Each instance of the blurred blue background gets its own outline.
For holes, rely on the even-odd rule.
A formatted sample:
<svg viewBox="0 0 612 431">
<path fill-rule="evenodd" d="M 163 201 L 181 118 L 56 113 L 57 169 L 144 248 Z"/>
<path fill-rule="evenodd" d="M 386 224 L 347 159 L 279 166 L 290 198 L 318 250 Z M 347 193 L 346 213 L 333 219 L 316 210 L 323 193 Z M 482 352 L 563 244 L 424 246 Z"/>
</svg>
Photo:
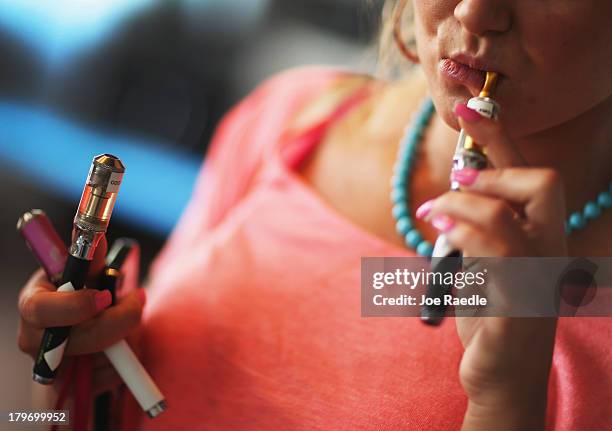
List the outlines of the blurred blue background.
<svg viewBox="0 0 612 431">
<path fill-rule="evenodd" d="M 0 0 L 0 225 L 3 235 L 0 247 L 3 278 L 0 325 L 3 388 L 0 393 L 0 410 L 28 407 L 30 399 L 30 363 L 16 348 L 15 337 L 17 324 L 16 303 L 18 291 L 36 265 L 14 228 L 19 215 L 32 208 L 43 208 L 67 242 L 72 219 L 92 157 L 105 151 L 120 156 L 128 167 L 108 235 L 110 241 L 124 235 L 138 239 L 143 249 L 143 273 L 178 219 L 187 202 L 215 126 L 226 111 L 265 78 L 285 68 L 303 64 L 337 64 L 372 73 L 377 57 L 371 48 L 376 33 L 382 1 L 372 0 Z"/>
</svg>

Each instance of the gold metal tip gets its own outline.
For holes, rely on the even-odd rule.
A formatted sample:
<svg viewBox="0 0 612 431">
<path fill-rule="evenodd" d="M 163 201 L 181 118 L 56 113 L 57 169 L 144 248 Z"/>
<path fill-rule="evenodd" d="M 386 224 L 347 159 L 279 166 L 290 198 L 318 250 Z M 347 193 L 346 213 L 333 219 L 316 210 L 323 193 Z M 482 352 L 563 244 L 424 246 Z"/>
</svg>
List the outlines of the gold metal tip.
<svg viewBox="0 0 612 431">
<path fill-rule="evenodd" d="M 94 163 L 106 166 L 106 167 L 111 169 L 114 172 L 118 172 L 120 173 L 125 172 L 125 167 L 122 162 L 119 158 L 111 154 L 102 154 L 94 157 Z"/>
<path fill-rule="evenodd" d="M 486 148 L 479 145 L 474 141 L 472 137 L 468 135 L 466 138 L 464 142 L 464 148 L 470 150 L 479 152 L 485 155 L 486 157 L 487 153 Z"/>
<path fill-rule="evenodd" d="M 116 270 L 118 269 L 111 268 L 107 268 L 103 271 L 105 275 L 117 278 L 119 278 L 121 275 L 120 271 Z"/>
<path fill-rule="evenodd" d="M 497 82 L 498 74 L 494 72 L 491 72 L 487 71 L 484 85 L 479 95 L 481 97 L 490 97 L 491 94 Z"/>
</svg>

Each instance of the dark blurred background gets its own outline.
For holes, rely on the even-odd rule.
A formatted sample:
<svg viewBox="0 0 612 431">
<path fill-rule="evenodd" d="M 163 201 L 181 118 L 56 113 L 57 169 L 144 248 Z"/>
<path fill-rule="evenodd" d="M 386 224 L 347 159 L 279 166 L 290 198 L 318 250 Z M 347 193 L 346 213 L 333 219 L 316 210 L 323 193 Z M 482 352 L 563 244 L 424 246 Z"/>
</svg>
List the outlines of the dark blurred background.
<svg viewBox="0 0 612 431">
<path fill-rule="evenodd" d="M 14 229 L 18 217 L 29 208 L 43 208 L 67 242 L 71 223 L 92 156 L 105 152 L 116 153 L 125 161 L 127 171 L 109 231 L 109 240 L 123 236 L 138 238 L 143 250 L 143 274 L 171 230 L 188 199 L 216 123 L 227 110 L 265 78 L 285 68 L 303 64 L 325 64 L 346 66 L 373 73 L 376 57 L 372 48 L 383 0 L 0 0 L 0 211 L 2 276 L 0 334 L 3 346 L 0 350 L 0 411 L 29 408 L 31 399 L 31 360 L 16 349 L 17 293 L 37 265 Z"/>
</svg>

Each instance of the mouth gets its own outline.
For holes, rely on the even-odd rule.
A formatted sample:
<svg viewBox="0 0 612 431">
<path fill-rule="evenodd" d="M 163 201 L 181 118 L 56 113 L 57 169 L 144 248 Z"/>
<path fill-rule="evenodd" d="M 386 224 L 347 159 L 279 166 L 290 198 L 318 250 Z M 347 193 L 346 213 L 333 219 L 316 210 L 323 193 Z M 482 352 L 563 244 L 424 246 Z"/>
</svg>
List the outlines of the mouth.
<svg viewBox="0 0 612 431">
<path fill-rule="evenodd" d="M 478 95 L 484 84 L 487 71 L 492 72 L 496 72 L 501 80 L 504 76 L 495 66 L 478 59 L 461 54 L 448 58 L 443 58 L 439 63 L 439 70 L 446 78 L 469 88 L 474 95 Z"/>
</svg>

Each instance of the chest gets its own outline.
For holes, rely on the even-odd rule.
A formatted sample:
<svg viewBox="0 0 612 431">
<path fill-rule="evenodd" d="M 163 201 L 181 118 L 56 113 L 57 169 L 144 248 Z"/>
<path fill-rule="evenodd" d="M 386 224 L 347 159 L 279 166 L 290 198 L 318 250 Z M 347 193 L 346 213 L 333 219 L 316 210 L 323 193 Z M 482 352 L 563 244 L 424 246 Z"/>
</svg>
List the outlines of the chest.
<svg viewBox="0 0 612 431">
<path fill-rule="evenodd" d="M 393 140 L 382 141 L 364 140 L 339 128 L 330 132 L 300 167 L 301 178 L 329 205 L 348 220 L 370 233 L 398 246 L 405 247 L 404 241 L 396 231 L 390 196 L 391 188 L 390 184 L 399 145 L 400 134 Z M 408 204 L 412 214 L 420 204 L 441 194 L 448 190 L 447 173 L 450 171 L 450 156 L 446 158 L 449 162 L 440 167 L 439 157 L 429 154 L 423 149 L 419 155 L 419 161 L 413 166 L 408 188 Z M 567 239 L 569 253 L 573 256 L 612 256 L 612 210 L 607 210 L 597 219 L 590 222 L 584 230 L 572 233 Z M 413 220 L 425 239 L 433 243 L 439 234 L 430 225 L 419 220 Z"/>
</svg>

